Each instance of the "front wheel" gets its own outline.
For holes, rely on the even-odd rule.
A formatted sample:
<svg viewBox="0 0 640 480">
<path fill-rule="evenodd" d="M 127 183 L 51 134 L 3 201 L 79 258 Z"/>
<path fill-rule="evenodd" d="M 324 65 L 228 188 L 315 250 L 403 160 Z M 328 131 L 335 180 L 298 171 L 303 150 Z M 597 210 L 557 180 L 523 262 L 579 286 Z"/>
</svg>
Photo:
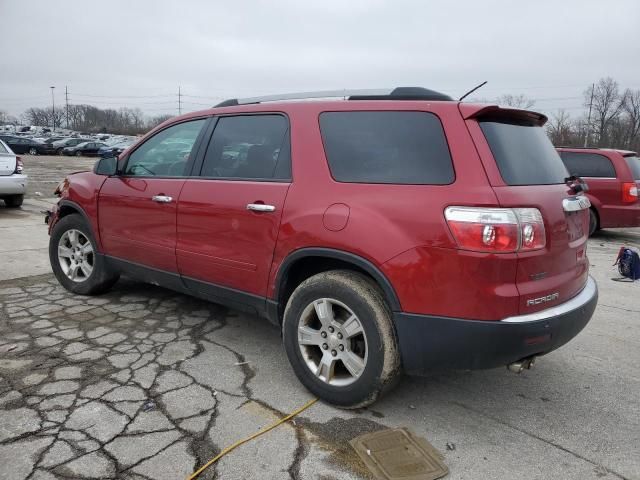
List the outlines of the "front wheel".
<svg viewBox="0 0 640 480">
<path fill-rule="evenodd" d="M 390 311 L 379 289 L 367 276 L 346 269 L 319 273 L 301 283 L 292 294 L 285 309 L 283 323 L 283 339 L 287 355 L 297 377 L 311 392 L 327 402 L 345 408 L 359 408 L 375 402 L 382 392 L 395 383 L 400 371 L 400 359 Z"/>
<path fill-rule="evenodd" d="M 82 156 L 82 152 L 78 151 L 74 154 L 78 157 Z"/>
<path fill-rule="evenodd" d="M 107 264 L 103 256 L 97 254 L 95 240 L 89 227 L 79 214 L 72 214 L 64 217 L 57 222 L 52 230 L 49 245 L 49 253 L 52 269 L 60 284 L 71 292 L 84 295 L 92 295 L 102 293 L 110 288 L 119 279 L 119 274 L 111 269 Z"/>
<path fill-rule="evenodd" d="M 28 154 L 33 155 L 37 155 L 37 153 L 38 153 L 36 148 L 35 147 L 31 147 L 30 149 L 29 147 Z"/>
</svg>

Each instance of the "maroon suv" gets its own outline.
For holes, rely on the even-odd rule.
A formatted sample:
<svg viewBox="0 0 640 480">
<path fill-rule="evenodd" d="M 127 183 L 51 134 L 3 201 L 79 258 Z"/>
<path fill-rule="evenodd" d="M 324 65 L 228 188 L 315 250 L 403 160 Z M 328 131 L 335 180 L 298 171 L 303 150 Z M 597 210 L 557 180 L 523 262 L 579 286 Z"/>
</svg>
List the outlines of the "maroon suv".
<svg viewBox="0 0 640 480">
<path fill-rule="evenodd" d="M 51 267 L 63 287 L 83 295 L 107 291 L 122 274 L 257 314 L 280 326 L 288 359 L 301 382 L 313 393 L 334 404 L 351 407 L 369 404 L 404 371 L 412 372 L 430 368 L 489 368 L 507 364 L 516 372 L 531 365 L 533 357 L 552 351 L 573 338 L 588 323 L 597 302 L 597 284 L 588 276 L 587 244 L 589 200 L 581 193 L 582 183 L 570 177 L 542 127 L 547 119 L 539 113 L 455 101 L 442 94 L 417 87 L 382 91 L 324 92 L 299 96 L 339 100 L 297 101 L 295 95 L 226 101 L 214 108 L 173 118 L 156 128 L 117 158 L 100 159 L 92 172 L 73 173 L 56 189 L 61 201 L 48 215 Z"/>
<path fill-rule="evenodd" d="M 571 174 L 584 178 L 588 185 L 589 189 L 586 195 L 591 201 L 589 235 L 601 228 L 630 227 L 640 227 L 640 202 L 638 196 L 638 190 L 640 186 L 640 159 L 636 153 L 631 151 L 597 148 L 557 148 L 565 165 Z"/>
</svg>

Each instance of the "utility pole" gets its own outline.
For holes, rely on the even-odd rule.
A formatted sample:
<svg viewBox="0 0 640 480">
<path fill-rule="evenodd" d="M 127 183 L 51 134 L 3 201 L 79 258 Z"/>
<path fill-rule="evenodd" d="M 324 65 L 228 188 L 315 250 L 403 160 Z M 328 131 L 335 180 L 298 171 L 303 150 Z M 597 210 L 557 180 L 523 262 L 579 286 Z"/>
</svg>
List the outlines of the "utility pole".
<svg viewBox="0 0 640 480">
<path fill-rule="evenodd" d="M 594 96 L 594 91 L 595 85 L 593 82 L 589 106 L 588 117 L 586 132 L 585 136 L 584 147 L 587 147 L 590 132 L 591 124 L 591 117 L 593 100 Z"/>
<path fill-rule="evenodd" d="M 178 105 L 179 115 L 181 115 L 181 86 L 179 86 L 178 91 Z"/>
<path fill-rule="evenodd" d="M 50 89 L 51 89 L 52 99 L 52 115 L 53 131 L 55 134 L 55 109 L 54 92 L 55 86 L 51 86 Z"/>
<path fill-rule="evenodd" d="M 69 129 L 69 113 L 68 106 L 69 108 L 68 99 L 68 89 L 66 85 L 65 86 L 65 99 L 66 109 L 65 107 L 66 113 L 66 128 Z"/>
</svg>

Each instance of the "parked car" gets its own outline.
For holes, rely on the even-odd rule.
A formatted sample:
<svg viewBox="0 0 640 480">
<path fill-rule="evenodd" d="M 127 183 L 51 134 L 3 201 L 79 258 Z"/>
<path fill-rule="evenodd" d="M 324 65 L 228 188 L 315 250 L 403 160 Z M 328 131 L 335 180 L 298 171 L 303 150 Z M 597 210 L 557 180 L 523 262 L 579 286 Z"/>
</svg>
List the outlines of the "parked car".
<svg viewBox="0 0 640 480">
<path fill-rule="evenodd" d="M 62 140 L 54 142 L 53 145 L 57 154 L 62 156 L 64 148 L 69 147 L 73 147 L 86 142 L 90 140 L 83 138 L 67 138 Z"/>
<path fill-rule="evenodd" d="M 4 135 L 0 135 L 0 139 L 4 141 L 16 154 L 28 154 L 32 155 L 43 154 L 45 155 L 54 153 L 55 149 L 50 145 L 36 141 L 30 138 Z"/>
<path fill-rule="evenodd" d="M 4 200 L 6 206 L 12 208 L 16 208 L 22 205 L 28 181 L 27 175 L 24 172 L 23 163 L 20 157 L 16 155 L 8 145 L 2 140 L 0 140 L 0 199 Z"/>
<path fill-rule="evenodd" d="M 630 227 L 640 227 L 640 204 L 638 194 L 640 186 L 640 159 L 636 152 L 615 149 L 593 148 L 562 148 L 558 149 L 565 165 L 570 173 L 584 178 L 589 188 L 586 194 L 591 203 L 589 234 L 591 235 L 601 228 Z"/>
<path fill-rule="evenodd" d="M 100 157 L 111 157 L 120 155 L 123 151 L 130 147 L 135 141 L 124 141 L 114 144 L 110 145 L 106 145 L 99 150 L 98 153 Z"/>
<path fill-rule="evenodd" d="M 72 156 L 72 155 L 79 156 L 98 156 L 101 148 L 105 147 L 105 144 L 100 142 L 85 142 L 77 145 L 76 146 L 66 147 L 63 150 L 63 155 Z"/>
<path fill-rule="evenodd" d="M 547 118 L 542 114 L 493 105 L 465 104 L 428 89 L 402 88 L 376 93 L 316 93 L 313 98 L 339 96 L 341 100 L 294 101 L 295 95 L 226 101 L 212 109 L 180 116 L 161 124 L 120 157 L 99 159 L 93 171 L 72 174 L 55 190 L 61 199 L 47 215 L 50 234 L 50 261 L 56 277 L 66 289 L 85 296 L 106 291 L 123 274 L 260 315 L 281 327 L 286 353 L 297 377 L 313 394 L 336 405 L 352 408 L 372 403 L 403 371 L 414 372 L 429 368 L 490 368 L 507 365 L 516 372 L 531 366 L 534 358 L 560 347 L 578 334 L 591 318 L 598 296 L 586 254 L 589 200 L 579 192 L 580 183 L 571 179 L 542 127 Z"/>
</svg>

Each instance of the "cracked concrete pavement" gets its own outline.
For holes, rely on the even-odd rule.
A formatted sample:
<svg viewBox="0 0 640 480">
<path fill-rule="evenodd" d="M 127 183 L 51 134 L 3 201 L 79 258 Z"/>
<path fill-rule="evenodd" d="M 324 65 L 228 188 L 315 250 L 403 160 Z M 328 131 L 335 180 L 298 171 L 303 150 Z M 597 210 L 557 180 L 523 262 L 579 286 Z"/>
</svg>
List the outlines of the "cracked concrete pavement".
<svg viewBox="0 0 640 480">
<path fill-rule="evenodd" d="M 77 478 L 182 479 L 226 446 L 289 413 L 311 398 L 294 377 L 282 348 L 278 330 L 261 319 L 149 285 L 122 279 L 110 293 L 96 297 L 74 296 L 60 287 L 50 273 L 46 252 L 47 235 L 39 210 L 50 200 L 32 196 L 21 211 L 0 208 L 0 436 L 0 479 L 73 479 Z M 201 478 L 240 479 L 364 479 L 371 478 L 347 442 L 355 436 L 386 427 L 408 427 L 442 451 L 452 479 L 499 478 L 640 479 L 640 284 L 614 283 L 613 259 L 621 243 L 640 246 L 640 230 L 604 232 L 590 240 L 588 251 L 600 289 L 600 301 L 593 320 L 574 341 L 538 361 L 534 369 L 518 376 L 501 369 L 485 371 L 434 372 L 425 377 L 404 378 L 396 389 L 370 408 L 346 412 L 318 402 L 298 418 L 237 449 L 204 473 Z M 41 172 L 66 159 L 26 158 L 26 164 L 38 162 Z"/>
</svg>

